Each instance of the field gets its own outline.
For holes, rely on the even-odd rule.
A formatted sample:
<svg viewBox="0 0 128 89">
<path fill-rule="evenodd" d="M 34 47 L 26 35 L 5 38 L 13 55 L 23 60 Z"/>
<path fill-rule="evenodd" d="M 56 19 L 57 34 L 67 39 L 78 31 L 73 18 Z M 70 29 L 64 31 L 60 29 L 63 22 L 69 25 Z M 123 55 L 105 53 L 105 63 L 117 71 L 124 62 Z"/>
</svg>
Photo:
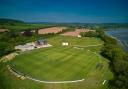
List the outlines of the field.
<svg viewBox="0 0 128 89">
<path fill-rule="evenodd" d="M 62 31 L 63 29 L 63 27 L 50 27 L 52 28 L 48 28 L 40 29 L 38 30 L 38 34 L 44 34 L 53 33 L 57 33 Z"/>
<path fill-rule="evenodd" d="M 3 32 L 7 32 L 9 30 L 5 29 L 0 29 L 0 33 Z"/>
<path fill-rule="evenodd" d="M 77 37 L 81 32 L 86 32 L 93 31 L 95 30 L 85 29 L 77 29 L 74 31 L 66 32 L 60 35 L 69 36 L 73 36 Z"/>
<path fill-rule="evenodd" d="M 3 25 L 5 24 L 1 25 L 0 23 L 0 29 L 4 28 L 3 27 L 11 31 L 16 31 L 14 32 L 20 31 L 29 30 L 33 30 L 43 28 L 52 27 L 48 25 L 36 24 L 29 24 L 21 23 L 23 24 L 19 24 L 13 25 L 7 24 Z"/>
<path fill-rule="evenodd" d="M 10 84 L 10 89 L 19 89 L 19 87 L 22 89 L 108 89 L 107 86 L 107 81 L 103 86 L 103 81 L 112 78 L 112 75 L 108 67 L 108 60 L 100 56 L 99 51 L 101 47 L 89 47 L 87 46 L 100 44 L 104 43 L 99 39 L 95 38 L 79 38 L 64 36 L 57 36 L 48 39 L 49 43 L 53 45 L 52 47 L 39 49 L 26 52 L 18 56 L 13 60 L 9 63 L 14 69 L 24 74 L 33 78 L 38 79 L 44 81 L 72 81 L 84 79 L 84 81 L 72 83 L 60 84 L 52 84 L 40 83 L 28 79 L 22 80 L 18 78 L 17 78 L 6 69 L 6 77 Z M 65 40 L 69 42 L 69 46 L 62 46 L 61 43 Z M 85 46 L 84 48 L 80 48 L 74 47 L 74 45 Z"/>
<path fill-rule="evenodd" d="M 60 36 L 62 35 L 58 36 L 52 37 L 48 39 L 48 42 L 54 46 L 61 46 L 62 44 L 62 42 L 68 42 L 69 44 L 69 46 L 79 45 L 80 46 L 87 46 L 96 45 L 103 44 L 103 43 L 100 39 L 96 38 L 91 37 L 93 38 L 84 37 L 86 38 L 83 37 L 81 38 L 69 36 Z"/>
</svg>

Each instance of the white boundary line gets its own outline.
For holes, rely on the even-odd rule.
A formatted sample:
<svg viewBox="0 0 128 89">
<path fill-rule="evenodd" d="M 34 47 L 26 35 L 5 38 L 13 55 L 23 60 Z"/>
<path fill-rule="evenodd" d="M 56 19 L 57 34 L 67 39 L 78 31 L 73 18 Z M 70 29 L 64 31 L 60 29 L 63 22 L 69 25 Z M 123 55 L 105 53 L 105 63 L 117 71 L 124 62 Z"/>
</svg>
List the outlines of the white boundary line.
<svg viewBox="0 0 128 89">
<path fill-rule="evenodd" d="M 84 47 L 82 48 L 86 47 L 84 48 L 88 47 L 92 47 L 104 45 L 102 44 L 98 44 L 96 45 L 92 45 L 86 46 L 74 45 L 72 46 L 79 47 Z"/>
<path fill-rule="evenodd" d="M 22 77 L 24 77 L 31 80 L 41 83 L 51 83 L 51 84 L 55 83 L 53 84 L 57 83 L 55 84 L 60 83 L 72 83 L 81 82 L 85 80 L 85 79 L 78 80 L 68 81 L 45 81 L 33 78 L 28 76 L 24 76 L 18 73 L 21 73 L 17 71 L 16 73 L 9 65 L 7 67 L 11 73 L 15 75 L 16 76 L 17 75 L 18 77 L 18 75 Z"/>
<path fill-rule="evenodd" d="M 27 76 L 26 78 L 30 79 L 37 82 L 46 83 L 72 83 L 84 81 L 85 79 L 78 80 L 70 81 L 42 81 L 37 79 L 31 78 Z"/>
</svg>

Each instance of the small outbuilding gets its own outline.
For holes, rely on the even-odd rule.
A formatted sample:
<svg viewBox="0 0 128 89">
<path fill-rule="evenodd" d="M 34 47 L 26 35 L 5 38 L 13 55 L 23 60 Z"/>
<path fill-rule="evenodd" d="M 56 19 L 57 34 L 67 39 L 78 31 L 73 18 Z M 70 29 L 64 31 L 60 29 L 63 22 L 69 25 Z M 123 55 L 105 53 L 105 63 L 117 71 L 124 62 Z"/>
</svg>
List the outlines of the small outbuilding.
<svg viewBox="0 0 128 89">
<path fill-rule="evenodd" d="M 81 38 L 81 35 L 76 36 L 79 38 Z"/>
<path fill-rule="evenodd" d="M 64 46 L 68 46 L 70 44 L 67 42 L 62 42 L 63 47 Z"/>
</svg>

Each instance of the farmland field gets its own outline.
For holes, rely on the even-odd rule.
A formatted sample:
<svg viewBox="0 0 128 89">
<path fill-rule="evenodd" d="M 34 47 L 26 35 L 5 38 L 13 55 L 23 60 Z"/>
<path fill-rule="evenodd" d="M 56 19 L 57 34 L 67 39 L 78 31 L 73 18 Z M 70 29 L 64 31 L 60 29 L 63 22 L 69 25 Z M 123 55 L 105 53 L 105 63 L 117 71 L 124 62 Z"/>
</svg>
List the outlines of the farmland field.
<svg viewBox="0 0 128 89">
<path fill-rule="evenodd" d="M 52 28 L 48 28 L 40 29 L 38 30 L 38 34 L 43 34 L 54 33 L 58 33 L 62 31 L 63 29 L 63 27 L 50 27 Z"/>
<path fill-rule="evenodd" d="M 46 81 L 71 81 L 84 79 L 84 81 L 74 83 L 58 84 L 52 84 L 38 83 L 38 82 L 27 79 L 22 80 L 16 77 L 8 71 L 6 71 L 7 78 L 11 81 L 10 89 L 19 89 L 19 87 L 22 89 L 108 89 L 107 86 L 107 81 L 103 86 L 103 81 L 112 78 L 112 74 L 109 69 L 108 67 L 108 63 L 107 59 L 106 59 L 101 56 L 100 57 L 99 51 L 95 50 L 96 48 L 100 50 L 100 47 L 88 48 L 77 48 L 72 45 L 76 45 L 85 46 L 93 45 L 102 44 L 102 40 L 95 38 L 80 38 L 60 36 L 56 36 L 48 39 L 49 43 L 53 45 L 52 47 L 39 49 L 34 50 L 22 53 L 9 63 L 14 69 L 26 75 L 39 80 Z M 63 46 L 62 47 L 61 42 L 65 40 L 69 42 L 69 46 Z"/>
</svg>

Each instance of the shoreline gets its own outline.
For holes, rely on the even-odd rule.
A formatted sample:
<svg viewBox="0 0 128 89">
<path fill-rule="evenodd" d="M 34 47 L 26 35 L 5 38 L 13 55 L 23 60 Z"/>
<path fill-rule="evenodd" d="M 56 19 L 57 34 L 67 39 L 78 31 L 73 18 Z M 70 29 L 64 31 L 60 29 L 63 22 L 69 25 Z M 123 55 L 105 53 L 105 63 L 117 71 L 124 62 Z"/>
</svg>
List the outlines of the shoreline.
<svg viewBox="0 0 128 89">
<path fill-rule="evenodd" d="M 125 46 L 125 44 L 123 44 L 122 40 L 119 39 L 111 34 L 108 33 L 108 31 L 105 31 L 105 35 L 106 34 L 117 41 L 122 48 L 126 51 L 128 51 L 128 47 Z M 111 31 L 110 29 L 109 32 Z M 113 30 L 112 29 L 112 31 L 113 31 Z"/>
</svg>

